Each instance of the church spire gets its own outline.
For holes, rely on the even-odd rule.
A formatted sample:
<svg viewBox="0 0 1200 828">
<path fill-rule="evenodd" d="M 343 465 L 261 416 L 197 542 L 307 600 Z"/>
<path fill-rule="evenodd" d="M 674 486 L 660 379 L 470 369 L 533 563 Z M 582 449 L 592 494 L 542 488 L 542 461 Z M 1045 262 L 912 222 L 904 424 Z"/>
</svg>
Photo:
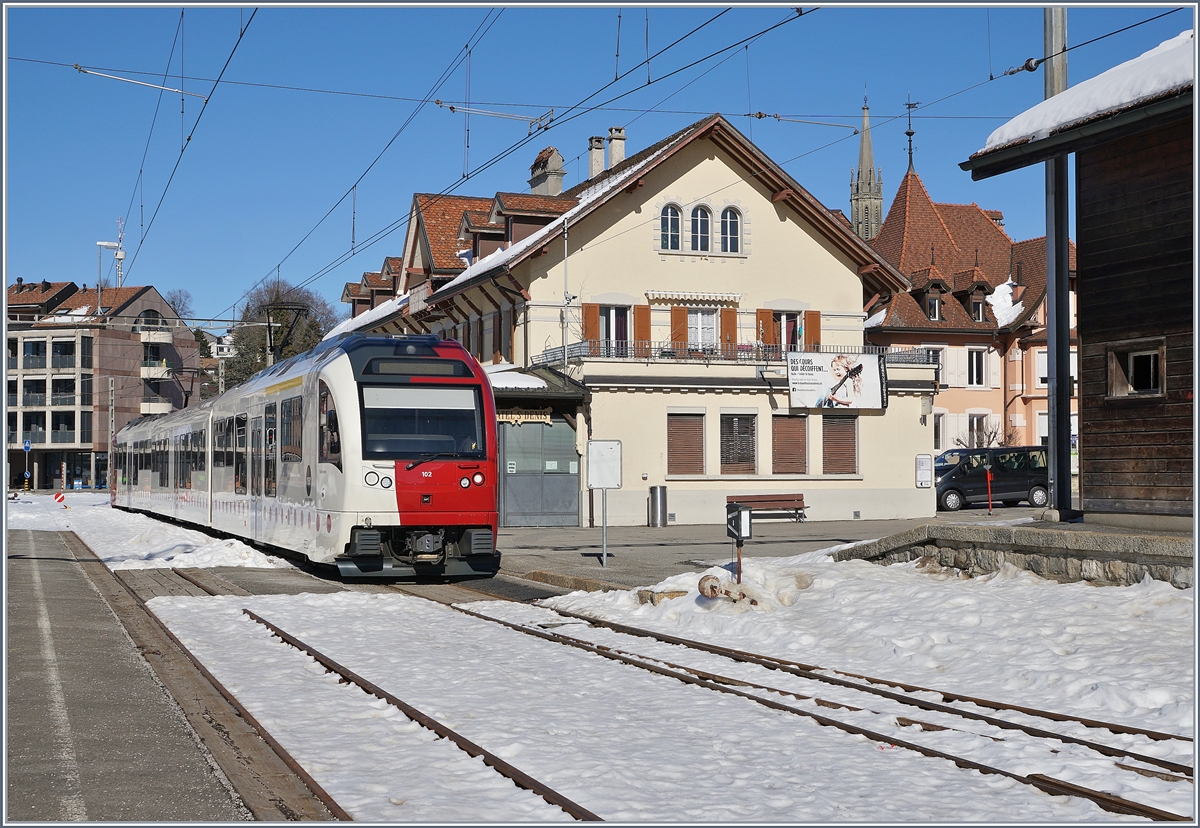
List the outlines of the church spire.
<svg viewBox="0 0 1200 828">
<path fill-rule="evenodd" d="M 866 96 L 864 96 L 858 165 L 857 171 L 852 172 L 851 191 L 851 222 L 854 232 L 865 241 L 869 241 L 878 234 L 882 220 L 883 195 L 882 191 L 881 170 L 874 166 L 869 120 L 869 109 Z"/>
</svg>

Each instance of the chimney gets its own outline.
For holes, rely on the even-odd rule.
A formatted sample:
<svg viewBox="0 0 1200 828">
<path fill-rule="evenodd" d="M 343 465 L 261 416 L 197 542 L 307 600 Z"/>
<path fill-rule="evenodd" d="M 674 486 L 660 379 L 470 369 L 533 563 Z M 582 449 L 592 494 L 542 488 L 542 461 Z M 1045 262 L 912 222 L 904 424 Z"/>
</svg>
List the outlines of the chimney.
<svg viewBox="0 0 1200 828">
<path fill-rule="evenodd" d="M 604 138 L 600 136 L 594 136 L 589 139 L 589 179 L 596 178 L 604 169 Z"/>
<path fill-rule="evenodd" d="M 16 293 L 20 293 L 23 289 L 23 278 L 19 276 L 16 279 Z"/>
<path fill-rule="evenodd" d="M 531 167 L 531 176 L 529 183 L 531 193 L 541 195 L 557 196 L 562 194 L 562 183 L 564 175 L 562 156 L 554 147 L 547 147 L 539 153 Z"/>
<path fill-rule="evenodd" d="M 624 127 L 610 127 L 608 139 L 609 144 L 608 157 L 608 168 L 611 170 L 625 159 L 625 131 Z"/>
</svg>

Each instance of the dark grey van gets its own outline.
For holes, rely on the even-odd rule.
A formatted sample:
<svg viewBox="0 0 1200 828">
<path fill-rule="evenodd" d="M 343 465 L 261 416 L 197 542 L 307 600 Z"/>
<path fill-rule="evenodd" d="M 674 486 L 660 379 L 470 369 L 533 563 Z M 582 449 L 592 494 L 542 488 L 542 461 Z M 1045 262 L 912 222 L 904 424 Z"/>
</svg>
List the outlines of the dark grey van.
<svg viewBox="0 0 1200 828">
<path fill-rule="evenodd" d="M 938 456 L 935 463 L 936 490 L 939 508 L 949 511 L 959 510 L 965 503 L 988 502 L 987 469 L 992 471 L 991 500 L 1011 507 L 1027 499 L 1033 506 L 1042 507 L 1048 504 L 1048 484 L 1047 453 L 1045 447 L 995 447 L 974 449 L 951 449 Z"/>
</svg>

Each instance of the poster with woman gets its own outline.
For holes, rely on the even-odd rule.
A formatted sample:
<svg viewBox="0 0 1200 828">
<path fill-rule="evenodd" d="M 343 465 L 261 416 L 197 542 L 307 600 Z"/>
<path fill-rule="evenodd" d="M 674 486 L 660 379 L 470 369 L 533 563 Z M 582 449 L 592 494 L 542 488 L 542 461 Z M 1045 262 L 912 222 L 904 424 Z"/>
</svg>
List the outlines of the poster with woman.
<svg viewBox="0 0 1200 828">
<path fill-rule="evenodd" d="M 839 354 L 792 352 L 788 354 L 788 375 L 791 407 L 820 409 L 831 412 L 852 410 L 881 409 L 886 408 L 886 363 L 876 354 Z"/>
</svg>

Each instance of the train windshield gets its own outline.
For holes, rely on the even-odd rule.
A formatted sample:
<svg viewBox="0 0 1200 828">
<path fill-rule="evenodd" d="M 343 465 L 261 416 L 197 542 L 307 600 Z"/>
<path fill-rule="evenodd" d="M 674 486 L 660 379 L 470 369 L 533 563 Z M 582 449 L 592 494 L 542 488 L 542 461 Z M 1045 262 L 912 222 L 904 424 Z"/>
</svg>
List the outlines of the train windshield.
<svg viewBox="0 0 1200 828">
<path fill-rule="evenodd" d="M 478 387 L 416 386 L 364 386 L 362 390 L 363 408 L 363 453 L 366 460 L 412 460 L 432 456 L 483 460 L 486 456 L 480 391 Z"/>
</svg>

